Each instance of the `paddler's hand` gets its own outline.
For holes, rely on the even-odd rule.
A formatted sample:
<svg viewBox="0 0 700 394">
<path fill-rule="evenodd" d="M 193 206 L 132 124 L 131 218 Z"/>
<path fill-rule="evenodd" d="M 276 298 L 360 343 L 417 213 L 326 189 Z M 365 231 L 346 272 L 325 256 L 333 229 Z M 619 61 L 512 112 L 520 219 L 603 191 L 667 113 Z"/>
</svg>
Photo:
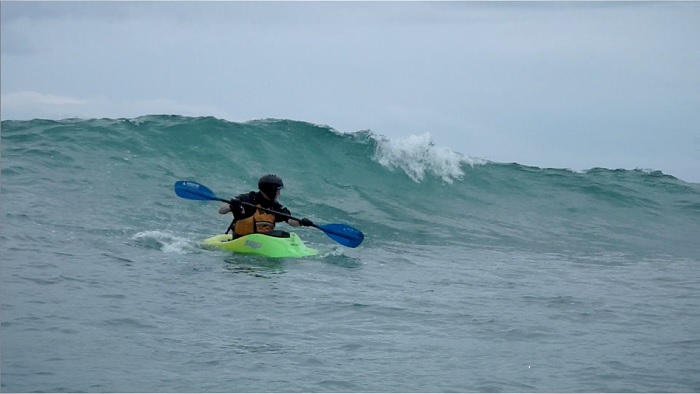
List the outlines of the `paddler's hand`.
<svg viewBox="0 0 700 394">
<path fill-rule="evenodd" d="M 229 200 L 229 206 L 231 211 L 239 211 L 241 206 L 241 202 L 240 200 L 236 198 L 233 198 Z"/>
<path fill-rule="evenodd" d="M 299 222 L 300 225 L 303 226 L 314 226 L 313 222 L 306 218 L 302 218 Z"/>
</svg>

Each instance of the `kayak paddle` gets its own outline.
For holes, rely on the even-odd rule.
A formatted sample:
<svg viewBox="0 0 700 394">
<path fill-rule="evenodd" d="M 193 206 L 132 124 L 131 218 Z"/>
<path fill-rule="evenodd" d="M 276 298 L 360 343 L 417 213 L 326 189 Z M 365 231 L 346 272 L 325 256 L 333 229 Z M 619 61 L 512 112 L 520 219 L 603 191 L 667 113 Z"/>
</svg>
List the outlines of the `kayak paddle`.
<svg viewBox="0 0 700 394">
<path fill-rule="evenodd" d="M 352 227 L 345 224 L 330 224 L 319 226 L 313 223 L 312 226 L 324 232 L 328 237 L 341 244 L 348 247 L 354 248 L 360 245 L 364 238 L 364 234 L 360 231 Z M 175 194 L 182 198 L 193 200 L 204 200 L 219 201 L 227 203 L 230 201 L 218 197 L 209 189 L 203 185 L 193 181 L 177 181 L 174 185 Z M 289 215 L 265 208 L 260 207 L 260 209 L 273 214 L 300 222 L 302 220 Z M 255 205 L 241 201 L 241 204 L 253 207 L 257 207 Z"/>
</svg>

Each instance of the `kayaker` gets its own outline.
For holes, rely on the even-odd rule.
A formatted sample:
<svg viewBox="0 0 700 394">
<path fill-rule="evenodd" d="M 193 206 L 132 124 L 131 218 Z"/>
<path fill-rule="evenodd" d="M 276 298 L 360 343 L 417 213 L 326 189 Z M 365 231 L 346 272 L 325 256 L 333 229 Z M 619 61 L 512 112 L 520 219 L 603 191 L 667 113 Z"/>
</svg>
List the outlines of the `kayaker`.
<svg viewBox="0 0 700 394">
<path fill-rule="evenodd" d="M 291 214 L 289 210 L 280 204 L 277 200 L 280 195 L 280 190 L 284 187 L 282 179 L 278 176 L 273 174 L 269 174 L 261 177 L 258 182 L 258 191 L 241 194 L 231 199 L 228 204 L 223 205 L 218 212 L 222 214 L 233 213 L 234 218 L 226 233 L 233 231 L 234 238 L 253 233 L 269 233 L 273 231 L 277 222 L 286 222 L 293 227 L 304 226 L 312 226 L 313 224 L 309 219 L 304 218 L 299 221 L 289 218 Z M 260 208 L 266 208 L 289 216 L 276 215 L 266 211 L 241 203 L 242 202 L 252 204 Z"/>
</svg>

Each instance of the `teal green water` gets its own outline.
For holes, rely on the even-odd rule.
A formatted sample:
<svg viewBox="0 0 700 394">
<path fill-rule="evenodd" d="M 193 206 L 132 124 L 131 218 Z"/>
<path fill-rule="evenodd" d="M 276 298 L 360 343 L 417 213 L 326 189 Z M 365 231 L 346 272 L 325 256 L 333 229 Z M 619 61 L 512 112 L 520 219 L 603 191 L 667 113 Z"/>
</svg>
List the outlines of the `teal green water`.
<svg viewBox="0 0 700 394">
<path fill-rule="evenodd" d="M 329 127 L 288 120 L 263 120 L 237 124 L 213 118 L 149 116 L 133 119 L 3 121 L 1 158 L 2 390 L 66 392 L 406 391 L 700 391 L 700 187 L 659 171 L 597 168 L 582 172 L 491 162 L 472 158 L 432 144 L 426 135 L 391 141 L 368 131 L 342 135 Z M 217 214 L 218 203 L 179 199 L 172 190 L 176 180 L 196 180 L 224 198 L 253 189 L 260 174 L 276 173 L 286 181 L 281 200 L 297 217 L 307 217 L 318 224 L 345 223 L 364 231 L 365 241 L 356 249 L 344 248 L 312 227 L 295 230 L 308 245 L 323 251 L 317 258 L 274 260 L 238 256 L 201 248 L 198 241 L 225 230 L 231 219 Z"/>
</svg>

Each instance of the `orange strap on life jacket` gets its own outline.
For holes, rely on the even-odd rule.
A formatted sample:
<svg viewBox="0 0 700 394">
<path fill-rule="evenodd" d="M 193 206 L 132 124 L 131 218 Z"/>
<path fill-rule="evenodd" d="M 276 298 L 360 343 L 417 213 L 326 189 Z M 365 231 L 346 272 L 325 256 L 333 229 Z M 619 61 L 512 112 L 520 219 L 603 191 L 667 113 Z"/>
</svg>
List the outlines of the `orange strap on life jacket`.
<svg viewBox="0 0 700 394">
<path fill-rule="evenodd" d="M 250 217 L 236 221 L 235 223 L 234 232 L 240 236 L 255 233 L 267 233 L 275 229 L 275 215 L 266 212 L 260 209 L 256 209 L 255 213 Z M 259 204 L 255 207 L 260 208 Z"/>
</svg>

